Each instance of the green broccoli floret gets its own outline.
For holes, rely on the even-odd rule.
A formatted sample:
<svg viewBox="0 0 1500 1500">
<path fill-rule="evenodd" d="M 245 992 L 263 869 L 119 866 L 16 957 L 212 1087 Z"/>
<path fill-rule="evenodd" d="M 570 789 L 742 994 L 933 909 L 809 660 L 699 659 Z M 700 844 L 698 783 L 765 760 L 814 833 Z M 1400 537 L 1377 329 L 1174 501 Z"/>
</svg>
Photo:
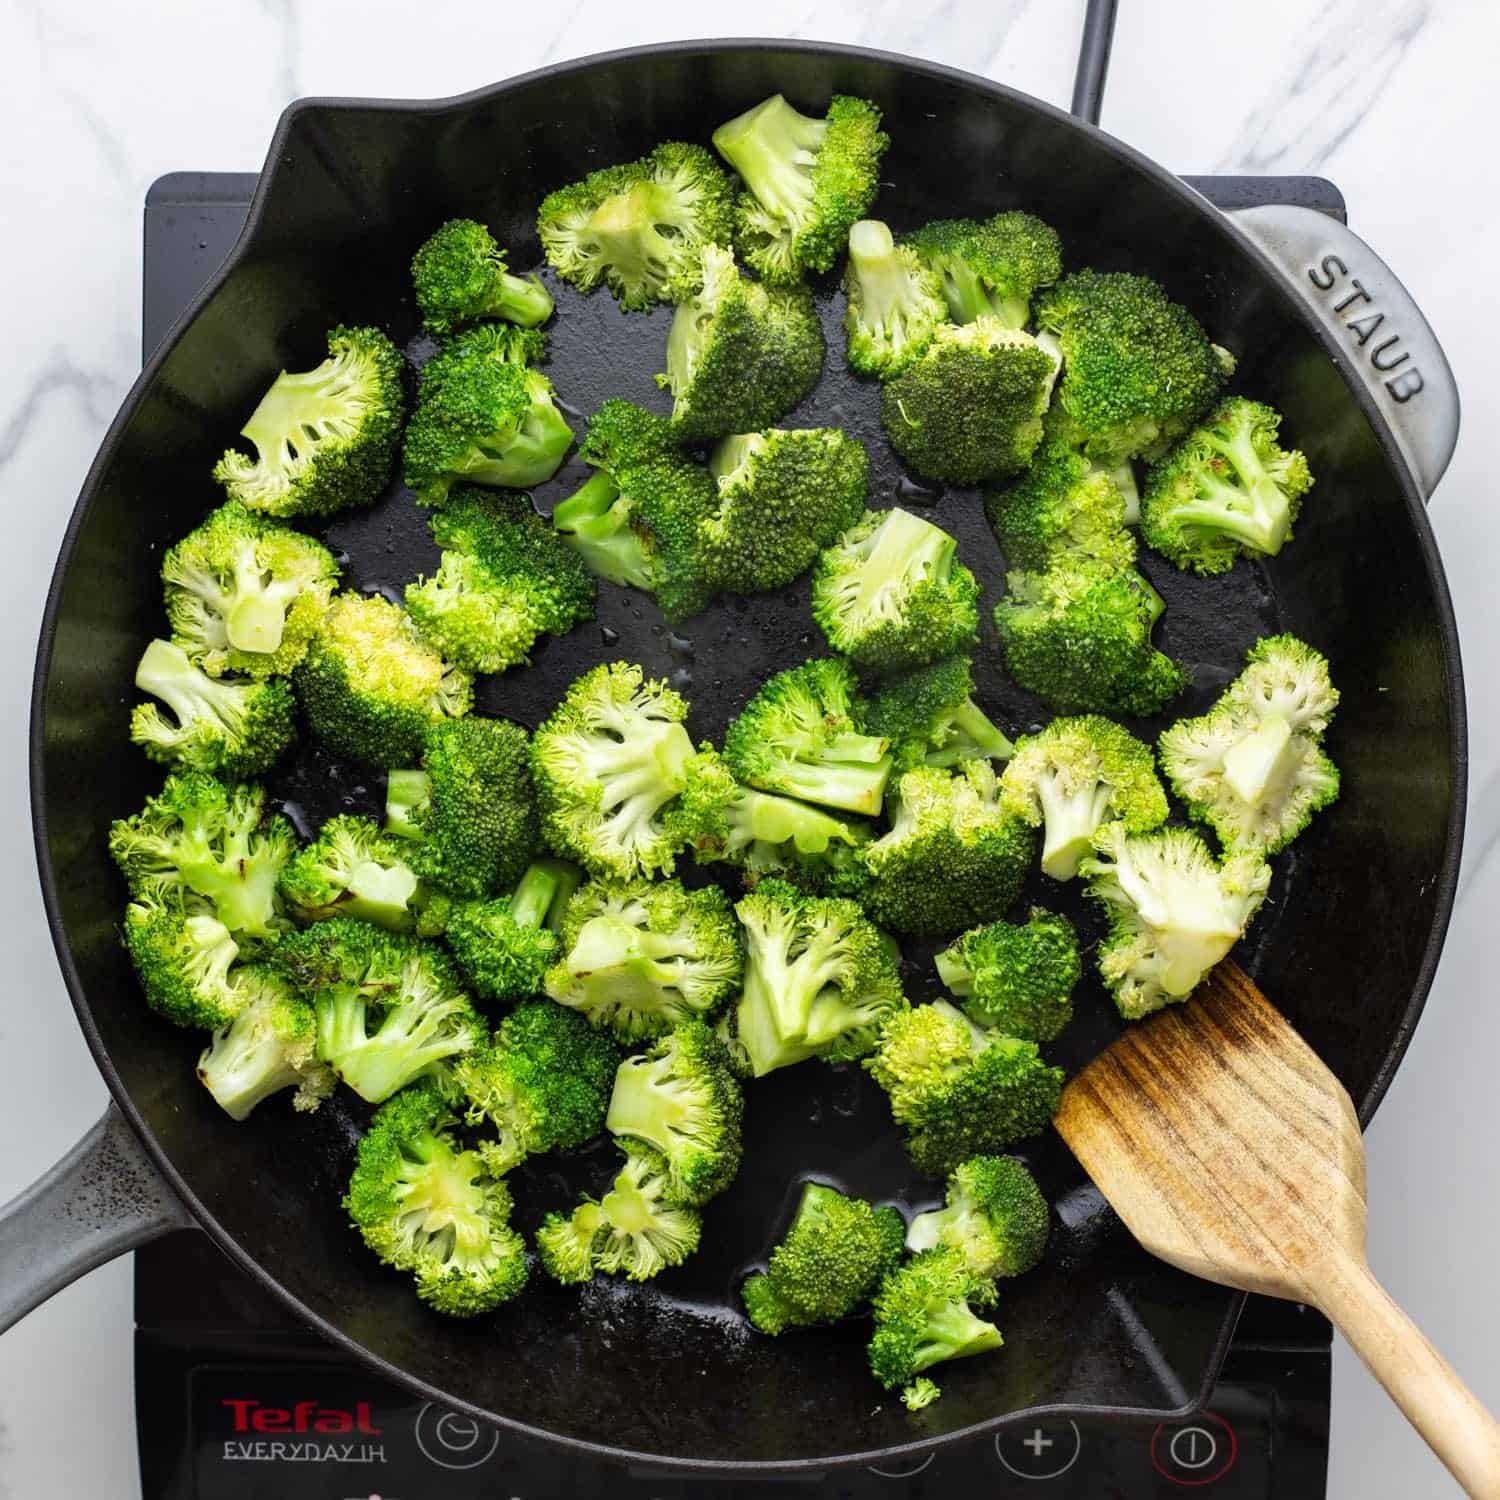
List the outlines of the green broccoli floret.
<svg viewBox="0 0 1500 1500">
<path fill-rule="evenodd" d="M 1234 947 L 1263 902 L 1270 880 L 1270 868 L 1259 854 L 1248 850 L 1229 854 L 1220 864 L 1194 831 L 1168 827 L 1148 834 L 1130 835 L 1118 822 L 1101 826 L 1094 838 L 1095 854 L 1079 865 L 1090 895 L 1105 911 L 1111 927 L 1098 953 L 1099 971 L 1122 1016 L 1134 1020 L 1190 995 L 1207 972 Z"/>
<path fill-rule="evenodd" d="M 1136 456 L 1154 456 L 1192 427 L 1210 407 L 1233 364 L 1231 356 L 1211 343 L 1194 316 L 1146 277 L 1126 273 L 1085 270 L 1072 274 L 1036 299 L 1037 324 L 1057 337 L 1065 363 L 1051 422 L 1054 435 L 1109 468 Z"/>
<path fill-rule="evenodd" d="M 216 1033 L 198 1061 L 198 1077 L 219 1105 L 233 1120 L 242 1121 L 265 1099 L 282 1089 L 295 1088 L 293 1107 L 300 1111 L 315 1111 L 336 1085 L 332 1072 L 315 1060 L 315 1015 L 313 1007 L 299 997 L 280 973 L 266 965 L 251 965 L 236 970 L 232 981 L 241 1006 L 232 1021 Z"/>
<path fill-rule="evenodd" d="M 877 193 L 879 164 L 890 140 L 880 129 L 880 111 L 867 100 L 835 94 L 823 119 L 802 115 L 778 93 L 716 129 L 712 144 L 745 181 L 748 190 L 739 196 L 734 235 L 741 255 L 765 282 L 783 284 L 798 281 L 805 271 L 828 271 L 841 251 L 851 226 L 867 212 Z"/>
<path fill-rule="evenodd" d="M 956 542 L 950 534 L 912 513 L 898 508 L 868 512 L 819 558 L 812 580 L 811 613 L 832 647 L 873 672 L 899 671 L 929 662 L 970 645 L 976 637 L 980 588 L 971 571 L 956 560 Z"/>
<path fill-rule="evenodd" d="M 292 980 L 312 998 L 317 1014 L 317 1056 L 363 1099 L 378 1104 L 415 1080 L 436 1073 L 438 1065 L 483 1043 L 486 1027 L 463 992 L 453 962 L 437 944 L 393 933 L 352 918 L 339 917 L 312 925 L 283 939 L 276 949 L 275 959 Z"/>
<path fill-rule="evenodd" d="M 371 1250 L 386 1264 L 414 1275 L 418 1297 L 441 1313 L 464 1318 L 491 1311 L 521 1293 L 529 1276 L 523 1237 L 509 1224 L 513 1201 L 504 1182 L 487 1171 L 476 1152 L 461 1150 L 450 1131 L 455 1119 L 435 1089 L 426 1087 L 407 1090 L 378 1111 L 360 1142 L 357 1161 L 343 1205 Z"/>
<path fill-rule="evenodd" d="M 315 842 L 303 847 L 280 874 L 280 891 L 292 914 L 305 923 L 345 916 L 372 922 L 394 932 L 428 931 L 427 911 L 432 899 L 405 858 L 407 852 L 400 841 L 383 832 L 372 818 L 348 814 L 334 816 L 324 823 Z"/>
<path fill-rule="evenodd" d="M 667 1165 L 658 1152 L 633 1144 L 625 1148 L 625 1162 L 610 1191 L 597 1201 L 587 1197 L 569 1214 L 550 1213 L 535 1237 L 542 1268 L 562 1284 L 586 1283 L 596 1271 L 622 1275 L 633 1281 L 644 1281 L 687 1259 L 698 1247 L 702 1229 L 699 1211 L 679 1204 L 672 1195 Z"/>
<path fill-rule="evenodd" d="M 666 371 L 656 379 L 675 398 L 671 422 L 679 440 L 690 444 L 765 428 L 793 409 L 813 389 L 821 371 L 825 345 L 812 295 L 805 288 L 775 289 L 742 279 L 729 252 L 709 244 L 701 253 L 701 289 L 679 303 L 667 339 Z"/>
<path fill-rule="evenodd" d="M 1034 1043 L 984 1028 L 943 1000 L 894 1016 L 883 1028 L 878 1047 L 864 1064 L 889 1097 L 894 1120 L 910 1128 L 907 1149 L 917 1169 L 935 1177 L 948 1174 L 973 1155 L 998 1152 L 1043 1130 L 1057 1111 L 1063 1080 L 1062 1069 L 1045 1065 Z"/>
<path fill-rule="evenodd" d="M 540 844 L 540 826 L 525 730 L 508 720 L 475 718 L 439 723 L 426 734 L 420 771 L 392 772 L 388 779 L 386 831 L 409 841 L 408 861 L 419 876 L 435 887 L 462 899 L 484 899 L 519 880 Z"/>
<path fill-rule="evenodd" d="M 1043 423 L 1059 364 L 1045 343 L 988 317 L 968 324 L 939 324 L 923 354 L 887 380 L 881 392 L 881 422 L 895 452 L 914 473 L 931 480 L 967 486 L 1017 473 L 1027 467 L 1043 435 Z"/>
<path fill-rule="evenodd" d="M 712 475 L 680 450 L 669 421 L 629 402 L 613 398 L 604 402 L 590 421 L 580 456 L 597 471 L 576 492 L 553 509 L 552 525 L 589 570 L 609 581 L 654 593 L 665 616 L 674 623 L 701 612 L 719 586 L 699 529 L 715 511 L 716 491 Z"/>
<path fill-rule="evenodd" d="M 1154 647 L 1150 635 L 1165 606 L 1160 595 L 1135 569 L 1114 570 L 1100 564 L 1062 563 L 1043 573 L 1013 572 L 1007 575 L 1008 593 L 995 608 L 995 623 L 1010 675 L 1018 684 L 1061 713 L 1114 713 L 1135 716 L 1153 715 L 1186 687 L 1186 670 Z"/>
<path fill-rule="evenodd" d="M 414 254 L 411 269 L 414 292 L 426 332 L 442 338 L 462 324 L 481 319 L 498 318 L 529 328 L 545 323 L 553 312 L 554 300 L 535 274 L 520 278 L 507 270 L 507 256 L 484 225 L 472 219 L 451 219 L 439 227 Z"/>
<path fill-rule="evenodd" d="M 878 220 L 861 220 L 850 228 L 845 327 L 848 338 L 847 357 L 850 368 L 863 375 L 885 378 L 906 367 L 926 349 L 937 327 L 949 321 L 940 278 L 923 263 L 914 249 L 895 243 L 888 225 Z"/>
<path fill-rule="evenodd" d="M 576 680 L 552 715 L 536 731 L 532 746 L 532 765 L 542 810 L 543 833 L 551 846 L 596 873 L 626 878 L 671 872 L 682 840 L 664 817 L 682 790 L 693 744 L 683 724 L 688 705 L 663 682 L 645 680 L 642 668 L 621 661 L 596 667 Z"/>
<path fill-rule="evenodd" d="M 583 1013 L 594 1026 L 609 1028 L 626 1044 L 661 1035 L 686 1022 L 712 1013 L 739 987 L 743 963 L 738 933 L 725 893 L 716 885 L 688 891 L 676 880 L 602 880 L 587 883 L 572 897 L 564 913 L 560 937 L 560 959 L 545 975 L 544 988 L 554 1001 Z"/>
<path fill-rule="evenodd" d="M 320 631 L 293 677 L 296 692 L 313 732 L 335 753 L 371 766 L 394 768 L 416 761 L 429 728 L 469 713 L 473 695 L 471 676 L 424 642 L 410 616 L 384 598 L 344 592 L 333 600 Z"/>
<path fill-rule="evenodd" d="M 957 324 L 989 316 L 1009 328 L 1022 329 L 1030 319 L 1030 299 L 1041 288 L 1052 285 L 1062 274 L 1061 244 L 1055 231 L 1031 214 L 1014 210 L 1001 212 L 984 221 L 962 220 L 935 220 L 908 237 L 906 242 L 939 277 L 950 315 Z"/>
<path fill-rule="evenodd" d="M 167 551 L 161 568 L 165 605 L 175 644 L 212 676 L 233 670 L 258 678 L 289 673 L 303 658 L 324 617 L 339 581 L 339 565 L 324 545 L 231 501 L 215 510 L 199 526 Z"/>
<path fill-rule="evenodd" d="M 1048 1236 L 1048 1207 L 1033 1177 L 1021 1161 L 1008 1156 L 978 1155 L 962 1163 L 948 1176 L 945 1208 L 917 1215 L 906 1232 L 906 1248 L 918 1254 L 942 1245 L 960 1254 L 972 1274 L 989 1278 L 1018 1276 L 1034 1268 L 1042 1260 Z"/>
<path fill-rule="evenodd" d="M 1028 470 L 1011 486 L 986 493 L 985 510 L 1010 568 L 1021 571 L 1042 573 L 1057 563 L 1093 562 L 1117 572 L 1136 563 L 1136 542 L 1127 528 L 1126 502 L 1112 473 L 1094 466 L 1085 456 L 1049 437 L 1040 446 Z"/>
<path fill-rule="evenodd" d="M 862 730 L 888 739 L 894 747 L 894 766 L 897 776 L 920 765 L 950 767 L 972 759 L 1006 760 L 1013 754 L 1013 744 L 973 700 L 972 666 L 967 656 L 955 654 L 886 679 L 859 704 L 855 716 Z"/>
<path fill-rule="evenodd" d="M 890 831 L 860 850 L 860 877 L 851 888 L 876 921 L 900 933 L 926 935 L 948 933 L 998 918 L 1017 899 L 1034 851 L 1034 839 L 1026 823 L 1000 806 L 998 778 L 988 760 L 969 760 L 951 769 L 920 767 L 905 773 L 895 785 L 896 803 Z"/>
<path fill-rule="evenodd" d="M 1128 833 L 1145 833 L 1165 823 L 1168 811 L 1165 792 L 1158 780 L 1151 749 L 1114 722 L 1098 716 L 1055 719 L 1037 734 L 1021 737 L 1001 779 L 1001 806 L 1035 827 L 1044 827 L 1041 869 L 1055 880 L 1070 880 L 1076 875 L 1079 862 L 1088 852 L 1094 832 L 1104 821 L 1120 821 Z"/>
<path fill-rule="evenodd" d="M 1225 400 L 1149 472 L 1142 507 L 1142 534 L 1147 544 L 1180 567 L 1208 575 L 1227 571 L 1239 555 L 1276 555 L 1290 538 L 1304 495 L 1313 485 L 1313 476 L 1301 451 L 1283 449 L 1276 440 L 1282 417 L 1270 406 L 1235 396 Z"/>
<path fill-rule="evenodd" d="M 963 1001 L 962 1008 L 975 1022 L 1010 1036 L 1040 1042 L 1053 1040 L 1072 1019 L 1071 994 L 1082 974 L 1077 937 L 1072 924 L 1064 916 L 1033 907 L 1024 926 L 1001 920 L 966 932 L 948 948 L 936 955 L 935 964 L 944 985 Z"/>
<path fill-rule="evenodd" d="M 229 1024 L 243 1006 L 245 995 L 233 982 L 239 947 L 232 933 L 216 915 L 210 902 L 170 888 L 153 889 L 148 885 L 124 911 L 123 938 L 151 1010 L 178 1025 L 214 1031 Z"/>
<path fill-rule="evenodd" d="M 525 488 L 546 481 L 558 470 L 572 442 L 573 433 L 555 403 L 551 382 L 539 372 L 513 362 L 509 333 L 498 325 L 488 324 L 472 328 L 445 345 L 422 369 L 415 412 L 407 426 L 403 446 L 403 479 L 422 505 L 441 505 L 458 482 Z"/>
<path fill-rule="evenodd" d="M 777 673 L 760 688 L 725 732 L 724 759 L 736 779 L 761 789 L 850 812 L 874 815 L 879 814 L 892 764 L 887 739 L 858 731 L 852 714 L 859 685 L 851 668 L 838 658 L 823 658 Z"/>
<path fill-rule="evenodd" d="M 459 904 L 448 919 L 445 936 L 476 996 L 487 1001 L 508 1001 L 540 993 L 546 970 L 556 961 L 559 951 L 558 935 L 567 905 L 582 878 L 577 867 L 560 860 L 543 859 L 531 864 L 510 896 Z"/>
<path fill-rule="evenodd" d="M 573 1150 L 600 1133 L 621 1053 L 614 1041 L 592 1029 L 583 1018 L 545 999 L 522 1003 L 502 1020 L 491 1043 L 467 1054 L 453 1066 L 453 1081 L 467 1101 L 467 1122 L 494 1132 L 476 1148 L 488 1171 L 499 1177 L 530 1155 L 553 1150 Z"/>
<path fill-rule="evenodd" d="M 727 1188 L 740 1166 L 744 1099 L 725 1046 L 702 1020 L 680 1022 L 673 1030 L 618 1066 L 604 1127 L 615 1136 L 645 1143 L 659 1152 L 667 1166 L 671 1195 L 682 1204 L 698 1207 Z"/>
<path fill-rule="evenodd" d="M 657 302 L 677 300 L 695 287 L 699 271 L 698 251 L 707 244 L 728 245 L 732 236 L 734 192 L 732 181 L 704 147 L 669 141 L 634 163 L 603 168 L 545 197 L 538 211 L 537 232 L 548 260 L 562 278 L 586 292 L 604 281 L 625 310 L 646 308 Z"/>
<path fill-rule="evenodd" d="M 877 1207 L 817 1182 L 806 1182 L 792 1224 L 769 1258 L 767 1270 L 747 1277 L 740 1290 L 749 1319 L 760 1332 L 774 1336 L 790 1328 L 834 1323 L 867 1305 L 884 1277 L 900 1263 L 905 1225 L 898 1211 L 890 1206 Z"/>
<path fill-rule="evenodd" d="M 526 496 L 460 487 L 451 492 L 444 507 L 433 515 L 430 527 L 443 550 L 437 574 L 406 586 L 405 605 L 424 636 L 448 658 L 472 672 L 495 673 L 528 662 L 530 650 L 540 634 L 563 635 L 594 613 L 595 582 L 579 557 L 533 508 Z"/>
<path fill-rule="evenodd" d="M 139 812 L 110 826 L 109 849 L 136 900 L 182 899 L 188 891 L 210 902 L 218 919 L 237 938 L 275 939 L 287 924 L 281 914 L 276 882 L 298 847 L 294 828 L 281 814 L 267 816 L 265 791 L 257 785 L 227 785 L 201 772 L 181 772 L 168 777 L 161 791 Z"/>
<path fill-rule="evenodd" d="M 906 1006 L 894 947 L 852 900 L 808 895 L 783 880 L 765 878 L 735 907 L 745 935 L 747 957 L 743 995 L 724 1031 L 742 1069 L 757 1077 L 815 1056 L 834 1062 L 861 1058 L 874 1046 L 882 1024 Z"/>
<path fill-rule="evenodd" d="M 1325 657 L 1293 636 L 1284 635 L 1262 639 L 1250 652 L 1246 669 L 1206 715 L 1176 722 L 1162 734 L 1159 744 L 1163 770 L 1194 818 L 1211 826 L 1225 848 L 1270 854 L 1280 851 L 1305 829 L 1314 814 L 1338 799 L 1340 774 L 1321 747 L 1321 737 L 1339 697 L 1330 680 Z"/>
<path fill-rule="evenodd" d="M 155 702 L 138 704 L 131 714 L 130 737 L 153 761 L 237 780 L 267 771 L 295 739 L 295 698 L 284 679 L 238 681 L 210 677 L 176 644 L 158 638 L 147 646 L 135 673 L 135 686 L 165 702 L 174 717 L 168 717 Z"/>
<path fill-rule="evenodd" d="M 771 429 L 727 437 L 716 445 L 709 467 L 718 485 L 712 509 L 699 523 L 695 549 L 719 589 L 737 593 L 753 593 L 780 588 L 808 570 L 821 550 L 864 515 L 870 461 L 861 442 L 837 428 L 798 430 Z"/>
<path fill-rule="evenodd" d="M 993 1280 L 972 1272 L 958 1252 L 941 1246 L 924 1252 L 887 1274 L 874 1298 L 874 1331 L 868 1346 L 869 1367 L 877 1380 L 888 1389 L 902 1388 L 902 1401 L 913 1411 L 929 1405 L 941 1392 L 929 1378 L 918 1379 L 920 1372 L 942 1362 L 969 1357 L 1003 1346 L 1000 1332 L 971 1309 L 991 1307 L 998 1298 Z"/>
<path fill-rule="evenodd" d="M 321 516 L 373 501 L 389 480 L 405 409 L 402 356 L 388 337 L 376 328 L 339 326 L 327 333 L 328 359 L 304 373 L 280 372 L 241 431 L 258 454 L 253 461 L 234 449 L 227 450 L 212 472 L 232 500 L 270 516 Z"/>
</svg>

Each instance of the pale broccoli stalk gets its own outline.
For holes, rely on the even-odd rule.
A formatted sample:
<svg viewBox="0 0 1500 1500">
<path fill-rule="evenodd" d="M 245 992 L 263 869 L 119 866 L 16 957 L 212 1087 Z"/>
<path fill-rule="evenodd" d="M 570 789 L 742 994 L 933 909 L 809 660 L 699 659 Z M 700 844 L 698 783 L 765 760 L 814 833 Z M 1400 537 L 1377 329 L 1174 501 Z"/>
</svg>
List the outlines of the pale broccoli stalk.
<svg viewBox="0 0 1500 1500">
<path fill-rule="evenodd" d="M 851 368 L 862 374 L 882 377 L 896 372 L 918 356 L 930 341 L 935 328 L 948 320 L 940 282 L 911 249 L 895 245 L 889 226 L 878 220 L 863 220 L 853 225 L 849 233 L 848 301 L 845 324 L 848 335 L 848 358 Z"/>
<path fill-rule="evenodd" d="M 945 1207 L 918 1215 L 906 1230 L 906 1248 L 916 1254 L 943 1245 L 960 1253 L 973 1274 L 986 1277 L 1012 1277 L 1030 1271 L 1043 1257 L 1048 1235 L 1048 1207 L 1033 1177 L 1019 1160 L 1007 1156 L 979 1155 L 964 1162 L 948 1177 Z"/>
<path fill-rule="evenodd" d="M 521 277 L 509 273 L 506 255 L 483 224 L 471 219 L 452 219 L 441 225 L 415 253 L 411 268 L 415 296 L 427 332 L 442 338 L 460 324 L 482 318 L 502 318 L 526 328 L 545 323 L 553 311 L 553 299 L 536 275 Z"/>
</svg>

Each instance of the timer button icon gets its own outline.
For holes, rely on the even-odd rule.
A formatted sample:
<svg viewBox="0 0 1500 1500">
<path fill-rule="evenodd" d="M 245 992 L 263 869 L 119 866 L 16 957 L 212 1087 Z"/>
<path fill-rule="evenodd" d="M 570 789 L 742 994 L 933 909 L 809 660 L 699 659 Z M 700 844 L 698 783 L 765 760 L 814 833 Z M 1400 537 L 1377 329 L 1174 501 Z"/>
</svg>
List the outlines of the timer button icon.
<svg viewBox="0 0 1500 1500">
<path fill-rule="evenodd" d="M 1237 1438 L 1230 1424 L 1216 1413 L 1206 1411 L 1182 1424 L 1157 1427 L 1151 1439 L 1151 1458 L 1156 1470 L 1175 1485 L 1187 1488 L 1205 1487 L 1214 1484 L 1228 1473 L 1237 1460 Z"/>
<path fill-rule="evenodd" d="M 484 1426 L 472 1418 L 428 1402 L 418 1413 L 415 1425 L 415 1440 L 423 1456 L 436 1466 L 451 1471 L 474 1469 L 486 1462 L 495 1452 L 499 1443 L 499 1431 Z"/>
</svg>

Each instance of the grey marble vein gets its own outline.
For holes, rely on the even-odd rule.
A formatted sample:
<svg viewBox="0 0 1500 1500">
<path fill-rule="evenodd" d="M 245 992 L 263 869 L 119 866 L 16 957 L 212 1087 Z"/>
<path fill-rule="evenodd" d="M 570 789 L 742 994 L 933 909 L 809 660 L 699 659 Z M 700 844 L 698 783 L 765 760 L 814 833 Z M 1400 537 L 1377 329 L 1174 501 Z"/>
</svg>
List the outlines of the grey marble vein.
<svg viewBox="0 0 1500 1500">
<path fill-rule="evenodd" d="M 936 56 L 949 63 L 976 71 L 984 69 L 1001 51 L 1008 33 L 1033 0 L 995 0 L 979 5 L 970 0 L 938 0 L 934 5 L 913 7 L 908 0 L 879 0 L 861 11 L 863 41 L 872 47 L 930 57 Z M 822 29 L 813 21 L 811 28 L 794 34 L 808 36 L 822 35 Z"/>
<path fill-rule="evenodd" d="M 126 385 L 113 375 L 84 369 L 73 362 L 65 351 L 58 349 L 24 389 L 17 407 L 0 428 L 0 474 L 20 451 L 33 427 L 51 400 L 60 393 L 70 395 L 77 401 L 96 433 L 101 433 L 122 397 Z"/>
</svg>

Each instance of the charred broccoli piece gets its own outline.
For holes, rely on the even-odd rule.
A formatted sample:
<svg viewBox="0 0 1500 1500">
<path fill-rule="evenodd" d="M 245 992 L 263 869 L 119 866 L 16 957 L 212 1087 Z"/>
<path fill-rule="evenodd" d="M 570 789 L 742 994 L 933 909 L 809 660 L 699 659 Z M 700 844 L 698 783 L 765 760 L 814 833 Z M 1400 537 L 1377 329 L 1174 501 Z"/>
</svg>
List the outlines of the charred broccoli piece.
<svg viewBox="0 0 1500 1500">
<path fill-rule="evenodd" d="M 922 765 L 946 768 L 974 759 L 1005 761 L 1013 754 L 1013 744 L 974 701 L 971 663 L 967 657 L 955 654 L 884 680 L 857 706 L 856 719 L 862 729 L 891 741 L 896 775 Z"/>
<path fill-rule="evenodd" d="M 877 220 L 861 220 L 850 228 L 845 327 L 848 338 L 847 358 L 850 368 L 861 374 L 885 378 L 906 367 L 926 349 L 938 326 L 949 321 L 940 280 L 908 245 L 897 246 L 887 224 Z"/>
<path fill-rule="evenodd" d="M 1027 212 L 1013 210 L 998 213 L 986 220 L 935 220 L 908 237 L 906 242 L 939 279 L 952 321 L 963 324 L 989 317 L 1012 329 L 1023 329 L 1030 320 L 1030 302 L 1036 291 L 1057 281 L 1062 271 L 1061 245 L 1055 230 Z"/>
<path fill-rule="evenodd" d="M 577 867 L 560 860 L 542 859 L 530 865 L 512 893 L 486 901 L 465 902 L 456 907 L 447 921 L 445 936 L 476 996 L 486 1001 L 507 1001 L 539 994 L 546 972 L 559 956 L 559 933 L 566 908 L 582 877 Z"/>
<path fill-rule="evenodd" d="M 1072 992 L 1081 976 L 1078 940 L 1072 924 L 1064 916 L 1033 907 L 1024 926 L 1002 920 L 968 931 L 934 959 L 942 983 L 962 1001 L 962 1009 L 975 1021 L 1002 1034 L 1038 1042 L 1052 1041 L 1072 1019 Z"/>
<path fill-rule="evenodd" d="M 461 325 L 481 319 L 498 318 L 528 328 L 545 323 L 553 312 L 553 299 L 536 275 L 519 277 L 508 271 L 507 256 L 484 225 L 470 218 L 445 221 L 416 251 L 411 266 L 414 293 L 426 332 L 442 338 Z"/>
<path fill-rule="evenodd" d="M 973 1275 L 990 1278 L 1019 1276 L 1034 1268 L 1044 1256 L 1048 1233 L 1048 1206 L 1031 1174 L 1020 1160 L 1008 1156 L 978 1155 L 960 1164 L 947 1178 L 945 1207 L 918 1215 L 906 1231 L 906 1249 L 918 1253 L 941 1246 L 958 1252 Z"/>
</svg>

